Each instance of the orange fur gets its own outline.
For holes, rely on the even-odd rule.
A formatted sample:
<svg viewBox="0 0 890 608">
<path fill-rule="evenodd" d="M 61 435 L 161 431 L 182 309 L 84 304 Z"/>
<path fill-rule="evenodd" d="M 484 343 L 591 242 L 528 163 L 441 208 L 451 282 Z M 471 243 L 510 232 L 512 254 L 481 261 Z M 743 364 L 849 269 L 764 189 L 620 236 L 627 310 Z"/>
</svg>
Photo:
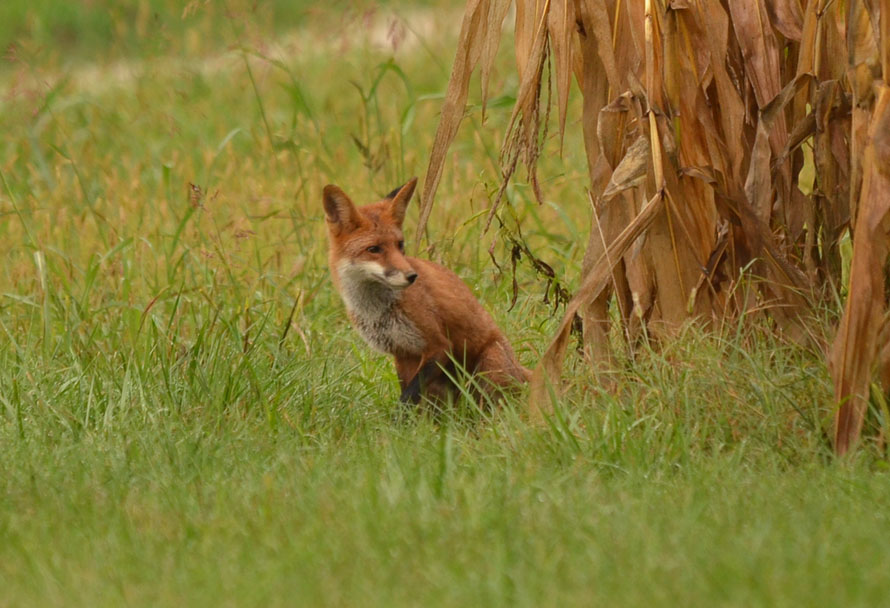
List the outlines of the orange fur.
<svg viewBox="0 0 890 608">
<path fill-rule="evenodd" d="M 445 372 L 454 360 L 475 375 L 483 391 L 492 395 L 500 388 L 527 381 L 530 374 L 517 360 L 509 342 L 463 281 L 449 269 L 433 262 L 404 255 L 402 226 L 406 209 L 416 185 L 416 177 L 384 200 L 357 208 L 345 193 L 336 186 L 326 185 L 323 198 L 330 239 L 330 264 L 333 281 L 343 299 L 354 326 L 370 345 L 393 356 L 402 391 L 402 401 L 417 402 L 421 396 L 439 400 L 453 389 Z"/>
</svg>

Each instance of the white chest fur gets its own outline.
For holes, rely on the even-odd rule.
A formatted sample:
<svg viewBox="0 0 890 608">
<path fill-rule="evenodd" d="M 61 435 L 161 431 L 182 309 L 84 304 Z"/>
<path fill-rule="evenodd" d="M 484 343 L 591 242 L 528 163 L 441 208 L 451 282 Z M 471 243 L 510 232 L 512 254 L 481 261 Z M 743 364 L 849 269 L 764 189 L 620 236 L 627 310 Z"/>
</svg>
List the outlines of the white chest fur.
<svg viewBox="0 0 890 608">
<path fill-rule="evenodd" d="M 425 341 L 416 327 L 404 313 L 398 302 L 401 292 L 393 289 L 387 285 L 368 277 L 366 270 L 343 265 L 338 269 L 340 277 L 341 294 L 350 317 L 357 331 L 373 348 L 385 353 L 421 354 L 425 346 Z"/>
</svg>

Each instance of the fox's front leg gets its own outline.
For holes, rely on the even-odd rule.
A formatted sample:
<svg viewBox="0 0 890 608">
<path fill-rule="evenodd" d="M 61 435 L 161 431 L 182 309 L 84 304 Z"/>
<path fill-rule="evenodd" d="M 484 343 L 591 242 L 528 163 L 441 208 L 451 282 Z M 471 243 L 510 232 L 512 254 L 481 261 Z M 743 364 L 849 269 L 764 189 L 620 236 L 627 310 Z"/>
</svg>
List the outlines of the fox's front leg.
<svg viewBox="0 0 890 608">
<path fill-rule="evenodd" d="M 405 391 L 409 384 L 416 374 L 421 365 L 421 360 L 420 356 L 414 357 L 395 356 L 395 365 L 401 391 Z"/>
<path fill-rule="evenodd" d="M 444 396 L 445 384 L 449 384 L 444 368 L 448 362 L 447 354 L 443 350 L 434 355 L 420 359 L 414 369 L 416 373 L 411 374 L 410 380 L 405 380 L 406 376 L 401 373 L 399 364 L 397 359 L 397 369 L 402 387 L 400 399 L 403 403 L 418 404 L 422 395 L 433 396 L 433 393 L 444 393 L 436 396 Z"/>
</svg>

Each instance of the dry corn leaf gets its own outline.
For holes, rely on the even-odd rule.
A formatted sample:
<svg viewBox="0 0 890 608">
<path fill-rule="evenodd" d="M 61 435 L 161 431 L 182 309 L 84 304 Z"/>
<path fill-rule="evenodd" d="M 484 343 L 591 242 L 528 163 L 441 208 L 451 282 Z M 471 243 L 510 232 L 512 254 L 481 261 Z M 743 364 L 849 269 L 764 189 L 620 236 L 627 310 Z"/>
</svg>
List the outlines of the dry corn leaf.
<svg viewBox="0 0 890 608">
<path fill-rule="evenodd" d="M 641 135 L 632 144 L 612 174 L 609 183 L 602 196 L 607 199 L 623 191 L 640 185 L 645 181 L 651 155 L 648 140 Z"/>
<path fill-rule="evenodd" d="M 555 62 L 559 130 L 560 142 L 564 136 L 569 92 L 571 83 L 574 47 L 572 40 L 575 30 L 575 14 L 573 0 L 551 0 L 551 5 L 547 20 L 551 49 Z"/>
<path fill-rule="evenodd" d="M 766 6 L 772 26 L 782 34 L 785 38 L 796 41 L 801 41 L 803 25 L 803 14 L 798 0 L 768 0 Z"/>
<path fill-rule="evenodd" d="M 468 0 L 460 32 L 457 49 L 436 134 L 431 152 L 420 204 L 420 213 L 414 241 L 419 244 L 427 223 L 436 191 L 441 177 L 447 150 L 455 137 L 466 106 L 470 77 L 474 68 L 487 41 L 489 50 L 493 42 L 488 38 L 500 35 L 500 28 L 487 27 L 485 19 L 488 14 L 488 0 Z"/>
<path fill-rule="evenodd" d="M 886 305 L 885 296 L 884 269 L 890 249 L 890 85 L 881 84 L 879 91 L 862 163 L 863 177 L 858 216 L 856 221 L 849 293 L 840 326 L 829 357 L 829 363 L 835 386 L 835 396 L 839 405 L 835 420 L 835 448 L 839 454 L 845 454 L 857 441 L 861 431 L 869 397 L 869 391 L 874 369 L 885 346 L 878 343 L 878 337 L 882 335 Z"/>
<path fill-rule="evenodd" d="M 482 110 L 484 118 L 488 93 L 488 87 L 491 71 L 500 42 L 500 34 L 511 0 L 491 0 L 488 5 L 488 9 L 485 20 L 486 31 L 482 41 L 482 53 L 480 71 L 482 95 Z"/>
<path fill-rule="evenodd" d="M 635 240 L 649 228 L 655 218 L 663 209 L 663 197 L 661 191 L 650 200 L 639 214 L 631 221 L 597 261 L 584 279 L 578 291 L 568 304 L 562 321 L 551 343 L 534 372 L 530 392 L 531 415 L 532 419 L 539 419 L 547 412 L 551 411 L 550 388 L 557 387 L 574 317 L 581 307 L 587 302 L 594 300 L 608 284 L 614 267 L 626 253 Z"/>
</svg>

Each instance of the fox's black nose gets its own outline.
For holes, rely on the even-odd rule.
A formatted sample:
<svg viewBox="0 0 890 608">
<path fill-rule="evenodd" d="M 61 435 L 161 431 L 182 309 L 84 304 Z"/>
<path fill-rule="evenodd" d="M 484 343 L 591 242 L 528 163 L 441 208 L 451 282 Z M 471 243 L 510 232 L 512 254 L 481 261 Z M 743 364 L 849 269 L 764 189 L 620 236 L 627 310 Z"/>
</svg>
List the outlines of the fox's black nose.
<svg viewBox="0 0 890 608">
<path fill-rule="evenodd" d="M 413 284 L 418 276 L 416 272 L 410 271 L 405 274 L 405 277 L 409 284 Z"/>
</svg>

